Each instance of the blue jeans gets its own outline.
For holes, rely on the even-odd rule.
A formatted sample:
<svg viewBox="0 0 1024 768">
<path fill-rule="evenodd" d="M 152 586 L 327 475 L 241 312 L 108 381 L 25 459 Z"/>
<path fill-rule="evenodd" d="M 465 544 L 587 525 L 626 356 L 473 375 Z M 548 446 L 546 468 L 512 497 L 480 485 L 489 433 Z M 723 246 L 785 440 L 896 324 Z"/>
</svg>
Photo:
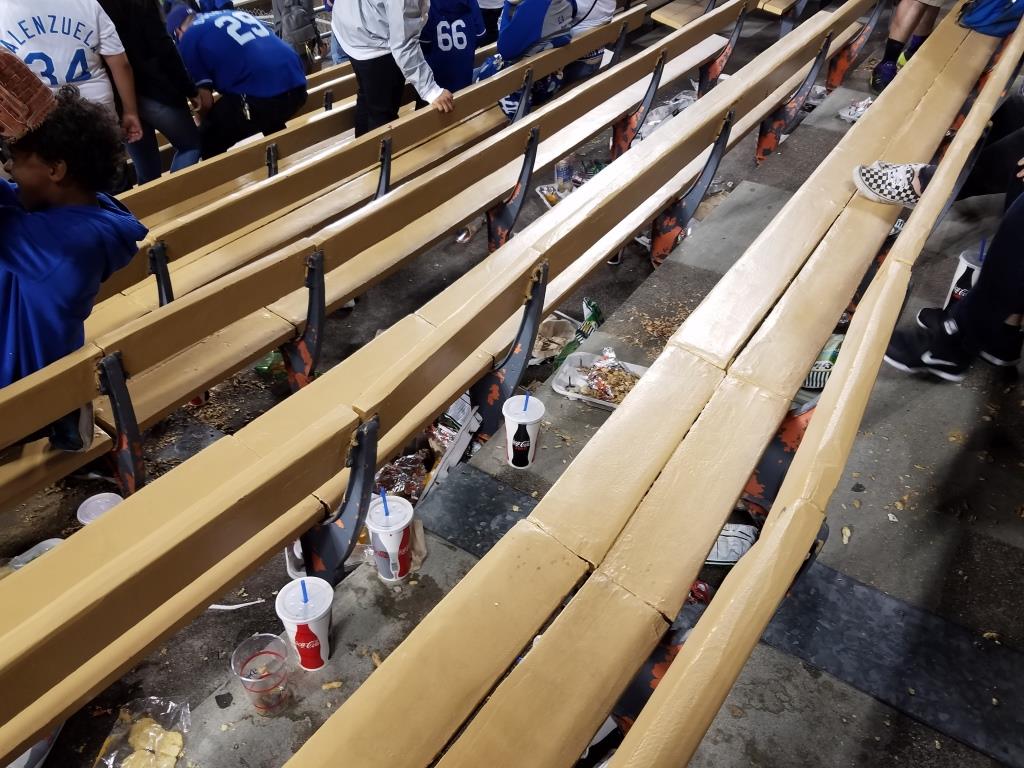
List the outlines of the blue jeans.
<svg viewBox="0 0 1024 768">
<path fill-rule="evenodd" d="M 349 59 L 342 46 L 339 39 L 332 32 L 331 37 L 331 48 L 330 52 L 332 63 L 335 65 L 341 64 Z"/>
<path fill-rule="evenodd" d="M 184 104 L 180 107 L 174 107 L 140 95 L 138 102 L 140 117 L 143 129 L 143 136 L 139 141 L 127 144 L 127 149 L 134 165 L 139 185 L 160 177 L 162 170 L 159 149 L 155 131 L 159 130 L 176 150 L 169 170 L 173 172 L 197 163 L 200 158 L 200 140 L 199 131 L 189 111 Z"/>
</svg>

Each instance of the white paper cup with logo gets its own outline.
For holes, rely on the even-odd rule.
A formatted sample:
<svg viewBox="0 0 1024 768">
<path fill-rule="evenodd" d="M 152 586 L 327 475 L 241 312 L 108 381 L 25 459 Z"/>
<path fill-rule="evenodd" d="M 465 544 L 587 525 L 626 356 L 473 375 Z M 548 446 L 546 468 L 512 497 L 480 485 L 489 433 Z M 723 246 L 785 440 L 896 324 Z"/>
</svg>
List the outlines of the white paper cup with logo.
<svg viewBox="0 0 1024 768">
<path fill-rule="evenodd" d="M 534 397 L 516 395 L 507 399 L 503 406 L 503 414 L 505 418 L 507 459 L 510 466 L 521 469 L 531 466 L 534 461 L 539 440 L 540 425 L 545 413 L 545 407 L 541 401 Z"/>
<path fill-rule="evenodd" d="M 412 535 L 413 505 L 405 499 L 397 496 L 387 496 L 387 515 L 383 500 L 377 496 L 371 499 L 366 518 L 366 526 L 369 532 L 371 548 L 380 578 L 386 582 L 393 583 L 405 579 L 411 570 L 412 560 L 411 539 Z"/>
<path fill-rule="evenodd" d="M 277 613 L 284 626 L 288 640 L 297 653 L 300 666 L 306 670 L 316 670 L 322 668 L 330 657 L 330 637 L 334 591 L 329 582 L 314 576 L 292 580 L 279 591 L 275 605 Z M 302 583 L 305 582 L 307 601 L 303 601 Z"/>
</svg>

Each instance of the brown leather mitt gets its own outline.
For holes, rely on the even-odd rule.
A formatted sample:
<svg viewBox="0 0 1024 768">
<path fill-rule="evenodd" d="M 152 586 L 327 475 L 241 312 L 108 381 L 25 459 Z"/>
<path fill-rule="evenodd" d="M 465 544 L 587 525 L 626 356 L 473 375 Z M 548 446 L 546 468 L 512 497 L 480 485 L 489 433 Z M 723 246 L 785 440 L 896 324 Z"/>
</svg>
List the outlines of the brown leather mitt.
<svg viewBox="0 0 1024 768">
<path fill-rule="evenodd" d="M 50 90 L 18 57 L 6 50 L 0 48 L 0 136 L 6 139 L 17 139 L 43 122 L 55 106 L 54 96 Z"/>
</svg>

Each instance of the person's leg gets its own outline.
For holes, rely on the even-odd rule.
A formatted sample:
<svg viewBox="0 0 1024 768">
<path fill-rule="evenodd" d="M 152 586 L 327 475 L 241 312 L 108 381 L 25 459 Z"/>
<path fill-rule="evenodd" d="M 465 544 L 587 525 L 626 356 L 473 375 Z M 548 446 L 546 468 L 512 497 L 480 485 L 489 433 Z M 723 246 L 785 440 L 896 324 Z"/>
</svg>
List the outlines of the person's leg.
<svg viewBox="0 0 1024 768">
<path fill-rule="evenodd" d="M 928 5 L 898 58 L 897 63 L 899 67 L 905 66 L 931 33 L 934 28 L 938 13 L 940 9 L 938 5 Z"/>
<path fill-rule="evenodd" d="M 352 60 L 353 70 L 356 76 L 358 88 L 355 121 L 355 133 L 357 137 L 397 119 L 404 87 L 404 77 L 391 55 L 386 55 L 363 61 Z"/>
<path fill-rule="evenodd" d="M 244 113 L 241 97 L 231 94 L 223 94 L 206 115 L 200 127 L 201 149 L 203 160 L 223 153 L 239 141 L 257 132 L 256 128 Z"/>
<path fill-rule="evenodd" d="M 154 100 L 143 97 L 138 100 L 141 119 L 152 125 L 163 134 L 176 150 L 169 171 L 174 172 L 195 164 L 200 160 L 201 146 L 199 131 L 189 110 L 183 105 L 179 107 L 170 106 Z"/>
<path fill-rule="evenodd" d="M 988 362 L 1002 366 L 1014 366 L 1020 360 L 1024 337 L 1020 324 L 1024 306 L 1024 259 L 1020 255 L 1019 244 L 1024 236 L 1024 198 L 1018 198 L 1005 214 L 989 247 L 978 280 L 965 297 L 955 304 L 949 314 L 939 317 L 932 323 L 918 322 L 921 327 L 898 330 L 892 337 L 884 361 L 899 370 L 931 374 L 950 381 L 960 381 L 976 355 L 980 353 Z"/>
<path fill-rule="evenodd" d="M 161 162 L 158 144 L 154 128 L 145 118 L 141 118 L 143 133 L 140 140 L 126 144 L 128 153 L 134 167 L 137 182 L 140 186 L 161 176 Z"/>
<path fill-rule="evenodd" d="M 562 85 L 564 87 L 588 78 L 595 74 L 600 69 L 600 65 L 603 55 L 603 48 L 590 53 L 583 57 L 570 63 L 564 67 L 563 72 L 564 77 Z"/>
<path fill-rule="evenodd" d="M 256 129 L 266 136 L 284 129 L 286 125 L 287 120 L 294 116 L 305 102 L 307 95 L 305 88 L 301 87 L 267 99 L 251 97 L 248 100 L 252 122 Z"/>
<path fill-rule="evenodd" d="M 978 280 L 964 299 L 954 305 L 952 318 L 970 350 L 984 350 L 996 335 L 1003 333 L 1010 323 L 1019 332 L 1021 314 L 1024 310 L 1024 257 L 1019 246 L 1024 240 L 1024 198 L 1017 198 L 1005 213 L 987 251 Z"/>
<path fill-rule="evenodd" d="M 893 12 L 890 22 L 888 37 L 881 60 L 873 70 L 870 81 L 871 88 L 877 92 L 883 90 L 898 72 L 897 61 L 909 39 L 927 11 L 928 6 L 920 0 L 900 0 Z"/>
<path fill-rule="evenodd" d="M 485 29 L 485 34 L 478 44 L 481 46 L 497 42 L 499 25 L 502 7 L 485 9 L 481 8 L 481 13 L 483 18 Z"/>
</svg>

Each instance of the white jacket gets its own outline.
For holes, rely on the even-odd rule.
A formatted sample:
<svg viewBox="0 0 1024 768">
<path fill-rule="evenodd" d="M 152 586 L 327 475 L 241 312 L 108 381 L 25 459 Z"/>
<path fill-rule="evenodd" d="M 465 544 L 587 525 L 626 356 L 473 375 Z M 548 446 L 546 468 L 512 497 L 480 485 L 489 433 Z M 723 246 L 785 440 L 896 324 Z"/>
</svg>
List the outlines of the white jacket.
<svg viewBox="0 0 1024 768">
<path fill-rule="evenodd" d="M 356 60 L 367 60 L 391 54 L 405 77 L 424 101 L 431 103 L 441 95 L 443 88 L 438 85 L 420 47 L 419 36 L 427 18 L 428 0 L 336 0 L 332 13 L 332 31 L 339 40 L 346 54 Z"/>
</svg>

